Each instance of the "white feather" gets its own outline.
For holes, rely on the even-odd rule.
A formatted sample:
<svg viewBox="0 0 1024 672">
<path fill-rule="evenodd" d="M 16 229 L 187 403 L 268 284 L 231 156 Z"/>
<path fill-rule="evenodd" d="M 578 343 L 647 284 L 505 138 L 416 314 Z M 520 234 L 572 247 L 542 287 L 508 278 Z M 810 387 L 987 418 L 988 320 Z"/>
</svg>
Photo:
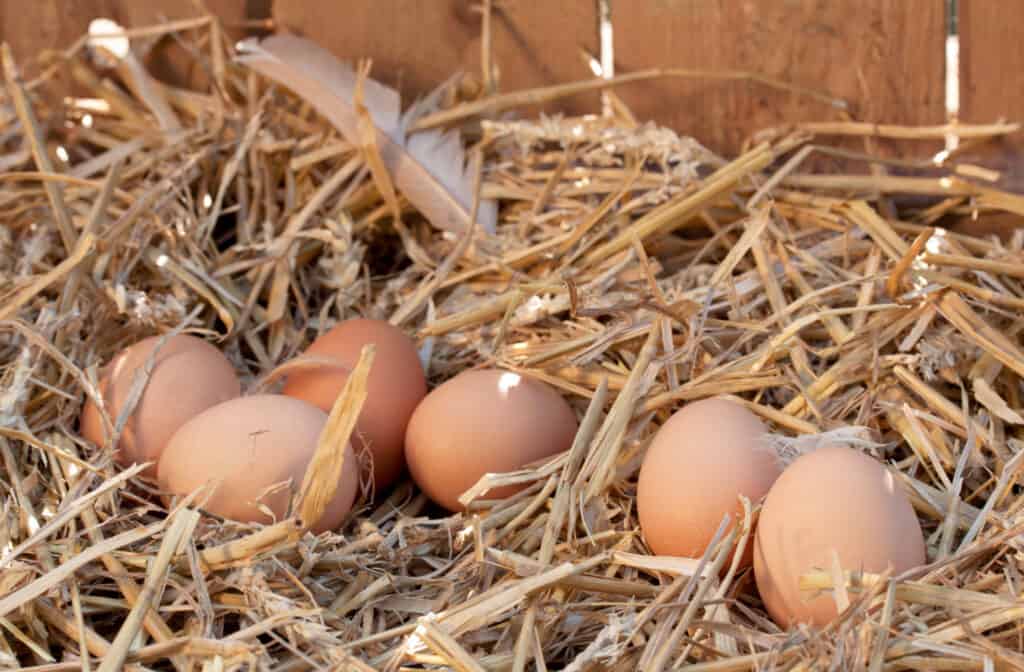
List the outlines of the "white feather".
<svg viewBox="0 0 1024 672">
<path fill-rule="evenodd" d="M 405 115 L 400 115 L 400 97 L 396 91 L 368 78 L 364 83 L 364 104 L 378 130 L 378 144 L 382 159 L 397 187 L 414 206 L 437 228 L 462 233 L 468 229 L 473 201 L 474 179 L 468 170 L 459 132 L 434 130 L 406 135 L 406 129 L 419 117 L 436 108 L 442 88 L 410 108 Z M 276 35 L 261 40 L 251 39 L 240 42 L 238 61 L 295 92 L 335 126 L 346 139 L 354 144 L 361 144 L 354 102 L 356 75 L 353 69 L 313 42 L 292 35 Z M 484 230 L 494 233 L 497 217 L 497 204 L 493 201 L 481 199 L 476 220 Z"/>
</svg>

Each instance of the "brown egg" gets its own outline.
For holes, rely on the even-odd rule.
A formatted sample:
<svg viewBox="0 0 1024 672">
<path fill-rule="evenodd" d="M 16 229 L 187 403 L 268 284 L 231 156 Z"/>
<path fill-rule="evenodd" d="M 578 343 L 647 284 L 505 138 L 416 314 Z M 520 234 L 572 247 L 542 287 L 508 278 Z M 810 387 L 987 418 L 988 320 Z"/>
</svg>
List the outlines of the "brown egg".
<svg viewBox="0 0 1024 672">
<path fill-rule="evenodd" d="M 342 323 L 321 336 L 310 345 L 305 354 L 336 359 L 338 366 L 326 365 L 290 374 L 282 390 L 283 394 L 306 401 L 329 413 L 344 385 L 348 375 L 357 363 L 363 346 L 372 343 L 376 345 L 376 354 L 369 376 L 368 394 L 357 424 L 357 440 L 367 447 L 373 459 L 375 486 L 378 492 L 396 481 L 404 469 L 403 443 L 407 425 L 414 410 L 426 394 L 427 388 L 423 369 L 414 343 L 404 332 L 386 322 L 366 319 L 353 319 Z"/>
<path fill-rule="evenodd" d="M 696 558 L 703 555 L 726 514 L 730 515 L 730 530 L 742 520 L 743 510 L 739 495 L 745 495 L 755 506 L 767 492 L 782 470 L 775 450 L 763 438 L 769 431 L 758 417 L 741 404 L 724 399 L 712 398 L 688 404 L 671 416 L 659 430 L 645 455 L 638 481 L 637 504 L 640 527 L 647 543 L 655 554 Z M 752 560 L 752 539 L 749 539 L 742 561 L 747 566 Z"/>
<path fill-rule="evenodd" d="M 169 339 L 157 353 L 154 366 L 142 395 L 121 434 L 115 457 L 122 465 L 147 462 L 153 463 L 143 474 L 155 479 L 161 453 L 175 431 L 197 414 L 217 404 L 239 396 L 240 384 L 232 365 L 218 349 L 202 339 L 187 335 L 178 335 Z M 100 391 L 113 424 L 131 393 L 137 370 L 140 374 L 161 338 L 154 335 L 121 351 L 101 372 Z M 98 407 L 89 398 L 83 408 L 80 421 L 81 436 L 98 445 L 103 445 L 107 438 Z"/>
<path fill-rule="evenodd" d="M 838 614 L 831 590 L 816 595 L 800 593 L 799 576 L 812 571 L 832 571 L 834 550 L 844 570 L 878 573 L 891 567 L 897 574 L 921 565 L 926 561 L 924 538 L 917 518 L 908 498 L 889 471 L 877 460 L 849 448 L 832 446 L 816 450 L 799 458 L 789 466 L 771 489 L 763 505 L 756 535 L 754 569 L 758 589 L 771 617 L 783 628 L 797 623 L 824 626 Z"/>
<path fill-rule="evenodd" d="M 302 484 L 306 469 L 315 454 L 320 434 L 329 418 L 323 411 L 305 402 L 281 395 L 256 395 L 235 399 L 210 408 L 183 425 L 170 441 L 160 461 L 158 482 L 167 493 L 185 495 L 209 483 L 218 483 L 210 499 L 202 506 L 207 511 L 236 521 L 270 523 L 273 519 L 260 510 L 260 505 L 272 511 L 278 521 L 286 515 L 293 494 Z M 339 485 L 323 516 L 311 527 L 315 533 L 335 529 L 351 509 L 357 493 L 359 468 L 350 444 L 346 447 L 345 464 Z"/>
<path fill-rule="evenodd" d="M 432 500 L 452 511 L 464 510 L 457 499 L 485 474 L 513 471 L 531 463 L 567 450 L 571 447 L 577 428 L 576 416 L 566 401 L 553 389 L 542 382 L 513 373 L 496 370 L 477 370 L 462 373 L 433 390 L 415 410 L 406 435 L 406 457 L 413 479 Z M 488 492 L 486 499 L 506 498 L 524 486 L 506 486 Z"/>
</svg>

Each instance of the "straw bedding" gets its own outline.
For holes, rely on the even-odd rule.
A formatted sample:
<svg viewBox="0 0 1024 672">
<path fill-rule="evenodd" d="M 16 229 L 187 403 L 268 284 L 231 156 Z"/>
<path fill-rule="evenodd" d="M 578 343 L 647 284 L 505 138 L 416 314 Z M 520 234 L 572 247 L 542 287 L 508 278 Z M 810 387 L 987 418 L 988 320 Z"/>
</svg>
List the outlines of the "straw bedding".
<svg viewBox="0 0 1024 672">
<path fill-rule="evenodd" d="M 729 161 L 668 130 L 632 123 L 626 115 L 515 120 L 494 114 L 504 106 L 560 93 L 554 90 L 482 103 L 450 97 L 435 120 L 461 125 L 478 169 L 478 197 L 499 201 L 498 232 L 458 236 L 433 229 L 405 202 L 400 226 L 360 152 L 296 97 L 232 62 L 216 24 L 202 19 L 170 36 L 192 46 L 212 85 L 201 93 L 157 85 L 180 127 L 162 133 L 147 101 L 78 46 L 55 58 L 39 80 L 22 81 L 5 53 L 6 90 L 0 108 L 0 275 L 0 667 L 133 669 L 780 670 L 987 670 L 1024 668 L 1021 464 L 1024 274 L 1022 240 L 970 239 L 935 226 L 953 214 L 1024 213 L 1024 199 L 987 186 L 951 155 L 935 177 L 887 177 L 883 159 L 872 174 L 809 175 L 799 165 L 818 146 L 813 127 L 767 133 Z M 444 515 L 407 482 L 363 502 L 339 532 L 313 537 L 294 517 L 263 527 L 217 520 L 186 500 L 166 507 L 150 486 L 77 435 L 77 414 L 84 398 L 96 394 L 98 368 L 119 348 L 144 336 L 181 328 L 218 342 L 242 374 L 246 390 L 275 387 L 275 371 L 324 329 L 356 314 L 391 320 L 418 338 L 433 385 L 471 366 L 500 366 L 539 377 L 562 390 L 584 419 L 572 451 L 541 467 L 484 479 L 467 514 Z M 648 552 L 637 527 L 634 484 L 645 449 L 658 424 L 687 400 L 725 394 L 741 401 L 771 424 L 780 448 L 793 454 L 827 438 L 861 445 L 889 465 L 912 500 L 928 540 L 929 564 L 904 576 L 811 574 L 805 587 L 829 591 L 846 611 L 826 630 L 778 631 L 759 604 L 751 572 L 722 567 L 734 544 L 747 544 L 756 509 L 702 559 L 656 557 Z M 531 484 L 511 500 L 488 502 L 485 488 L 514 480 Z M 872 134 L 861 125 L 836 123 L 828 136 Z M 999 126 L 962 129 L 977 140 L 1014 130 Z M 74 97 L 54 95 L 57 73 L 75 82 Z M 949 129 L 896 129 L 906 137 L 939 137 Z"/>
</svg>

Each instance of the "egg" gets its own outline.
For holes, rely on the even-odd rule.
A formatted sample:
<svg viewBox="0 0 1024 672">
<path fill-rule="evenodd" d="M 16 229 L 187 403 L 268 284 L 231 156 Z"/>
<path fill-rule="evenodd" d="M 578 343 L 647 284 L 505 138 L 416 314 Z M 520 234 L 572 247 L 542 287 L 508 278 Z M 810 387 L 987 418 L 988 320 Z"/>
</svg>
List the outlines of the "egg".
<svg viewBox="0 0 1024 672">
<path fill-rule="evenodd" d="M 896 574 L 924 564 L 926 556 L 923 534 L 911 503 L 890 472 L 878 461 L 860 452 L 842 446 L 826 446 L 800 457 L 789 466 L 770 490 L 762 507 L 755 541 L 754 568 L 756 583 L 769 614 L 782 628 L 801 623 L 823 627 L 838 615 L 832 591 L 822 591 L 816 595 L 800 593 L 799 577 L 813 571 L 832 571 L 834 551 L 843 570 L 879 573 L 891 567 Z"/>
<path fill-rule="evenodd" d="M 657 432 L 644 457 L 638 480 L 637 505 L 640 528 L 649 547 L 655 554 L 696 558 L 703 556 L 726 514 L 730 514 L 730 529 L 742 521 L 743 508 L 738 495 L 744 495 L 755 505 L 762 499 L 781 472 L 781 464 L 774 449 L 763 439 L 769 430 L 758 417 L 741 404 L 724 399 L 712 398 L 688 404 L 671 416 Z M 752 544 L 748 543 L 740 566 L 748 566 L 752 560 Z"/>
<path fill-rule="evenodd" d="M 406 457 L 412 478 L 430 499 L 451 511 L 460 511 L 464 509 L 457 499 L 486 474 L 512 471 L 570 449 L 577 430 L 576 414 L 562 396 L 543 382 L 511 372 L 490 369 L 463 372 L 431 391 L 416 409 L 409 423 L 405 441 Z M 491 490 L 486 496 L 488 500 L 508 497 L 526 486 L 511 485 Z"/>
<path fill-rule="evenodd" d="M 150 478 L 156 478 L 159 458 L 172 435 L 186 422 L 201 412 L 217 404 L 239 396 L 240 382 L 231 364 L 219 350 L 204 340 L 190 335 L 177 335 L 168 339 L 157 352 L 154 366 L 142 394 L 120 436 L 114 458 L 122 465 L 151 462 L 144 475 Z M 142 340 L 123 350 L 102 370 L 99 390 L 112 423 L 116 422 L 130 395 L 137 372 L 141 373 L 148 359 L 157 347 L 161 337 L 153 336 Z M 102 446 L 108 438 L 97 406 L 90 397 L 85 404 L 80 417 L 80 432 L 85 439 Z"/>
<path fill-rule="evenodd" d="M 169 494 L 186 495 L 209 483 L 216 484 L 211 496 L 202 506 L 207 511 L 236 521 L 268 523 L 285 518 L 293 494 L 301 485 L 307 468 L 313 457 L 328 417 L 322 410 L 303 401 L 281 395 L 264 394 L 238 398 L 215 406 L 192 418 L 176 432 L 161 457 L 159 468 L 159 484 Z M 323 515 L 310 527 L 316 533 L 337 528 L 353 505 L 357 493 L 359 468 L 350 443 L 345 449 L 345 463 L 339 484 Z M 262 511 L 261 505 L 273 513 L 273 518 Z"/>
<path fill-rule="evenodd" d="M 415 408 L 427 393 L 426 380 L 415 344 L 404 332 L 386 322 L 367 319 L 352 319 L 338 325 L 315 340 L 304 354 L 336 360 L 337 366 L 321 365 L 289 374 L 282 390 L 283 394 L 308 402 L 329 413 L 344 386 L 349 373 L 356 366 L 363 346 L 371 343 L 376 345 L 376 355 L 369 374 L 368 393 L 358 420 L 354 439 L 366 447 L 372 457 L 375 488 L 379 491 L 395 482 L 404 471 L 403 443 L 408 422 Z"/>
</svg>

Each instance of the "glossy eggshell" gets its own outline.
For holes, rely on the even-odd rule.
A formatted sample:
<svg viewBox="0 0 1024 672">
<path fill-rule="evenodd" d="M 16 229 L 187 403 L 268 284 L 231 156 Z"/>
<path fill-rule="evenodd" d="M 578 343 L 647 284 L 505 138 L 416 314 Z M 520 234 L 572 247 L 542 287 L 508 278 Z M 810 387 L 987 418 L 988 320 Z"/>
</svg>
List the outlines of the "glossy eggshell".
<svg viewBox="0 0 1024 672">
<path fill-rule="evenodd" d="M 143 474 L 155 479 L 160 455 L 175 432 L 187 421 L 210 407 L 239 396 L 240 382 L 231 364 L 219 350 L 202 339 L 187 335 L 177 335 L 167 340 L 157 353 L 154 366 L 142 395 L 121 434 L 115 457 L 120 464 L 127 466 L 136 463 L 153 462 Z M 154 336 L 143 340 L 121 351 L 101 372 L 100 391 L 113 424 L 130 396 L 137 371 L 141 371 L 162 337 Z M 86 399 L 80 419 L 80 430 L 83 437 L 96 445 L 104 445 L 107 438 L 99 409 L 90 399 Z"/>
<path fill-rule="evenodd" d="M 220 483 L 203 507 L 207 511 L 236 521 L 269 523 L 274 521 L 257 507 L 259 503 L 270 509 L 278 521 L 285 516 L 293 493 L 300 487 L 328 417 L 323 411 L 303 401 L 280 395 L 256 395 L 232 400 L 207 410 L 182 426 L 169 443 L 160 461 L 159 480 L 161 487 L 168 493 L 186 495 L 210 482 Z M 348 444 L 341 481 L 323 516 L 311 527 L 315 533 L 335 529 L 351 509 L 357 493 L 359 471 L 354 452 Z M 290 484 L 265 495 L 270 488 L 290 480 Z"/>
<path fill-rule="evenodd" d="M 754 506 L 762 499 L 782 471 L 777 454 L 764 439 L 769 430 L 758 417 L 741 404 L 724 399 L 712 398 L 688 404 L 672 415 L 659 430 L 649 447 L 640 470 L 637 494 L 638 517 L 644 538 L 653 552 L 662 555 L 698 558 L 704 554 L 726 514 L 731 516 L 730 530 L 742 520 L 743 510 L 738 495 L 745 495 Z M 742 565 L 749 565 L 752 560 L 752 539 L 748 539 Z"/>
<path fill-rule="evenodd" d="M 837 616 L 837 611 L 832 593 L 824 590 L 817 597 L 800 592 L 799 576 L 812 571 L 831 571 L 835 550 L 843 570 L 881 573 L 891 566 L 897 574 L 924 564 L 926 556 L 923 534 L 910 501 L 890 472 L 878 460 L 846 447 L 829 446 L 800 457 L 787 468 L 769 492 L 762 509 L 756 537 L 754 567 L 756 583 L 769 614 L 783 628 L 797 623 L 824 626 Z"/>
<path fill-rule="evenodd" d="M 576 416 L 570 406 L 553 388 L 537 380 L 498 370 L 476 370 L 462 373 L 434 389 L 418 406 L 409 424 L 406 439 L 406 457 L 413 479 L 430 499 L 451 511 L 464 510 L 457 499 L 485 474 L 513 471 L 537 461 L 567 450 L 571 447 L 577 428 Z M 486 499 L 500 499 L 515 493 L 526 486 L 507 486 L 487 492 Z"/>
<path fill-rule="evenodd" d="M 415 408 L 428 391 L 422 366 L 414 343 L 404 332 L 386 322 L 366 319 L 353 319 L 340 324 L 318 338 L 310 345 L 305 354 L 336 359 L 338 366 L 326 365 L 289 374 L 282 390 L 283 394 L 306 401 L 329 413 L 344 385 L 351 370 L 356 366 L 363 346 L 372 342 L 377 348 L 369 376 L 368 394 L 357 424 L 357 440 L 367 447 L 373 459 L 375 487 L 379 491 L 395 482 L 404 470 L 403 442 L 408 422 Z"/>
</svg>

